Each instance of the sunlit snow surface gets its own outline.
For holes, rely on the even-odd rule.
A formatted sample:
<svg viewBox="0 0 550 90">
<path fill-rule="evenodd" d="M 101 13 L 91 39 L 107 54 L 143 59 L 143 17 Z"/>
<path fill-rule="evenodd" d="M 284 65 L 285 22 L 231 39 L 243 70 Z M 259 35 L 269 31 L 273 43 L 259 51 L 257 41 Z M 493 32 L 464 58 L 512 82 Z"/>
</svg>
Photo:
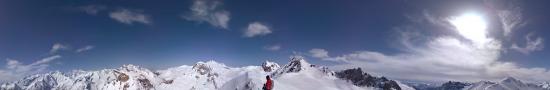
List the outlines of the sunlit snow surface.
<svg viewBox="0 0 550 90">
<path fill-rule="evenodd" d="M 128 65 L 115 69 L 106 69 L 98 71 L 74 71 L 70 73 L 53 72 L 45 74 L 34 75 L 12 83 L 5 83 L 0 86 L 0 90 L 17 90 L 21 89 L 26 90 L 148 90 L 152 89 L 161 90 L 261 90 L 262 86 L 265 81 L 265 75 L 273 76 L 274 86 L 274 90 L 379 90 L 379 88 L 369 87 L 358 87 L 346 81 L 336 78 L 332 71 L 322 67 L 309 64 L 304 59 L 299 60 L 293 60 L 289 64 L 282 66 L 272 62 L 267 62 L 259 66 L 233 67 L 229 67 L 223 64 L 213 61 L 203 62 L 199 62 L 194 65 L 185 65 L 154 72 L 147 69 L 132 65 Z M 400 86 L 403 90 L 413 90 L 413 89 L 401 83 Z"/>
</svg>

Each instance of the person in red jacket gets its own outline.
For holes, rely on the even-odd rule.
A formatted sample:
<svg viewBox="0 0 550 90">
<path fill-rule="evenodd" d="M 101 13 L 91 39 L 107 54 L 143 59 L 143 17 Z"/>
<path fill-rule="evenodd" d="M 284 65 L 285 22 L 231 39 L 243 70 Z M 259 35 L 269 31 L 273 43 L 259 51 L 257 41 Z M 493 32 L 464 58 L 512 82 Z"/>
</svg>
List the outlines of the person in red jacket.
<svg viewBox="0 0 550 90">
<path fill-rule="evenodd" d="M 263 90 L 272 90 L 273 87 L 273 83 L 269 76 L 266 76 L 266 83 L 264 85 Z"/>
</svg>

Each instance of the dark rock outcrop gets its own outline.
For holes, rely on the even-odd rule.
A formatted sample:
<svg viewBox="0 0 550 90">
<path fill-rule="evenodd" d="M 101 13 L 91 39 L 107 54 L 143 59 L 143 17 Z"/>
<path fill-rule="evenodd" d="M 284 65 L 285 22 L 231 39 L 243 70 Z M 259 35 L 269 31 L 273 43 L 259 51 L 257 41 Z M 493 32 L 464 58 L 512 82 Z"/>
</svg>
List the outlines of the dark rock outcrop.
<svg viewBox="0 0 550 90">
<path fill-rule="evenodd" d="M 465 87 L 470 85 L 469 83 L 465 83 L 459 82 L 458 82 L 451 81 L 447 82 L 443 84 L 439 87 L 438 86 L 437 90 L 461 90 Z"/>
<path fill-rule="evenodd" d="M 367 73 L 365 73 L 360 69 L 362 68 L 358 68 L 354 69 L 349 69 L 338 72 L 335 73 L 337 77 L 342 79 L 347 80 L 353 83 L 354 85 L 362 87 L 374 87 L 381 88 L 384 90 L 401 90 L 401 88 L 398 83 L 393 80 L 388 80 L 387 78 L 383 77 L 376 77 L 372 76 Z"/>
</svg>

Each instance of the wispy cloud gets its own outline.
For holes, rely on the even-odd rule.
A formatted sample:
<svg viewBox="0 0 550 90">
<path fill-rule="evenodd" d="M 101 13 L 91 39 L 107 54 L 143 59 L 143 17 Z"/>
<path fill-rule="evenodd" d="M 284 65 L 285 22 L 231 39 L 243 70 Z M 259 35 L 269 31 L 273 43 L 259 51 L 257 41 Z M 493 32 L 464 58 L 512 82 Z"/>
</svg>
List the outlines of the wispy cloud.
<svg viewBox="0 0 550 90">
<path fill-rule="evenodd" d="M 277 51 L 281 49 L 283 47 L 281 45 L 277 44 L 275 45 L 269 45 L 264 47 L 265 50 L 273 51 Z"/>
<path fill-rule="evenodd" d="M 543 50 L 544 46 L 544 42 L 543 38 L 539 37 L 534 37 L 533 35 L 535 34 L 531 33 L 526 36 L 525 35 L 526 44 L 525 42 L 524 47 L 521 47 L 517 44 L 513 44 L 510 48 L 524 54 L 530 54 L 531 52 Z"/>
<path fill-rule="evenodd" d="M 487 5 L 492 9 L 497 16 L 503 29 L 504 35 L 505 36 L 510 36 L 511 33 L 515 31 L 513 30 L 520 30 L 516 28 L 518 28 L 523 26 L 527 24 L 527 22 L 524 18 L 522 14 L 522 8 L 517 4 L 519 3 L 515 2 L 520 0 L 484 0 Z"/>
<path fill-rule="evenodd" d="M 11 59 L 6 59 L 7 63 L 6 64 L 6 68 L 4 69 L 0 69 L 0 82 L 6 82 L 16 80 L 24 77 L 30 75 L 45 72 L 50 65 L 50 61 L 51 62 L 54 60 L 61 58 L 61 56 L 59 55 L 55 55 L 47 57 L 46 57 L 40 60 L 38 60 L 29 64 L 24 65 L 23 63 L 17 60 Z"/>
<path fill-rule="evenodd" d="M 272 30 L 267 26 L 261 23 L 257 22 L 253 22 L 248 25 L 247 29 L 245 29 L 244 34 L 245 37 L 250 37 L 261 36 L 266 35 L 272 33 Z"/>
<path fill-rule="evenodd" d="M 46 69 L 48 69 L 53 61 L 62 58 L 62 57 L 59 52 L 62 51 L 70 51 L 75 50 L 70 48 L 68 44 L 55 43 L 52 47 L 49 53 L 50 56 L 42 58 L 43 59 L 35 60 L 28 64 L 24 64 L 24 63 L 18 60 L 7 58 L 5 68 L 0 68 L 0 83 L 7 82 L 19 79 L 29 75 L 41 73 L 49 71 Z M 83 47 L 76 50 L 77 53 L 84 52 L 90 50 L 94 48 L 94 46 L 90 45 L 88 45 Z"/>
<path fill-rule="evenodd" d="M 54 54 L 62 50 L 66 50 L 69 49 L 69 46 L 64 44 L 59 43 L 55 43 L 52 47 L 50 51 L 50 54 Z"/>
<path fill-rule="evenodd" d="M 434 37 L 433 40 L 414 46 L 411 48 L 406 48 L 405 52 L 394 54 L 389 54 L 373 51 L 357 51 L 350 53 L 332 57 L 327 55 L 328 51 L 318 49 L 310 51 L 317 51 L 311 56 L 325 60 L 343 62 L 344 64 L 334 66 L 333 68 L 341 69 L 348 68 L 361 67 L 365 70 L 374 74 L 387 76 L 394 78 L 413 80 L 440 81 L 452 80 L 465 81 L 492 80 L 496 80 L 504 77 L 511 76 L 527 80 L 535 81 L 540 80 L 550 80 L 547 76 L 550 75 L 550 73 L 547 69 L 541 68 L 527 68 L 521 67 L 512 62 L 507 62 L 499 60 L 502 48 L 496 40 L 494 43 L 486 44 L 481 47 L 477 45 L 462 41 L 458 38 L 454 37 Z"/>
<path fill-rule="evenodd" d="M 55 55 L 53 56 L 47 57 L 37 61 L 29 65 L 39 65 L 48 63 L 56 59 L 58 59 L 62 57 L 59 55 Z"/>
<path fill-rule="evenodd" d="M 349 53 L 334 56 L 330 56 L 328 51 L 324 49 L 311 49 L 309 53 L 311 57 L 318 58 L 322 60 L 334 61 L 344 63 L 342 64 L 333 66 L 333 68 L 340 69 L 361 67 L 366 71 L 378 75 L 382 75 L 399 79 L 433 81 L 445 81 L 450 80 L 463 81 L 496 80 L 505 77 L 511 76 L 530 81 L 550 80 L 550 72 L 548 69 L 535 67 L 533 68 L 522 67 L 513 62 L 504 61 L 501 57 L 502 53 L 508 47 L 503 47 L 504 41 L 510 39 L 502 39 L 490 36 L 486 34 L 480 34 L 474 38 L 464 38 L 466 34 L 460 34 L 455 27 L 451 26 L 448 20 L 433 20 L 440 18 L 421 16 L 415 19 L 427 19 L 428 23 L 405 25 L 407 28 L 396 28 L 400 36 L 395 41 L 403 47 L 397 47 L 401 52 L 388 54 L 383 52 L 363 50 L 353 51 Z M 543 38 L 527 36 L 527 43 L 525 47 L 520 47 L 515 44 L 517 50 L 528 52 L 534 51 L 542 49 Z M 421 29 L 427 29 L 414 27 L 414 25 L 425 25 L 423 24 L 435 25 L 446 28 L 442 29 L 451 31 L 446 34 L 430 35 L 425 33 L 421 33 Z M 504 29 L 505 32 L 512 32 L 518 25 L 510 25 L 510 27 Z M 512 22 L 523 21 L 521 20 L 513 20 L 511 21 L 501 21 L 501 24 L 514 24 Z M 503 36 L 507 37 L 509 33 L 503 33 Z"/>
<path fill-rule="evenodd" d="M 76 50 L 77 53 L 85 52 L 86 51 L 91 50 L 95 48 L 95 46 L 90 45 L 86 45 L 88 46 L 85 46 Z"/>
<path fill-rule="evenodd" d="M 89 5 L 87 6 L 83 6 L 78 9 L 80 9 L 86 13 L 92 15 L 97 15 L 99 12 L 107 9 L 107 7 L 102 5 Z"/>
<path fill-rule="evenodd" d="M 216 27 L 227 29 L 228 27 L 228 23 L 230 19 L 230 12 L 222 8 L 223 4 L 221 0 L 194 0 L 193 4 L 190 8 L 191 11 L 190 14 L 186 14 L 181 17 L 187 20 L 194 21 L 196 21 L 201 23 L 203 22 L 207 22 Z"/>
<path fill-rule="evenodd" d="M 119 22 L 126 24 L 140 23 L 145 24 L 150 24 L 152 23 L 150 17 L 147 15 L 142 12 L 144 11 L 137 10 L 123 9 L 119 9 L 110 13 L 109 16 L 113 19 Z"/>
</svg>

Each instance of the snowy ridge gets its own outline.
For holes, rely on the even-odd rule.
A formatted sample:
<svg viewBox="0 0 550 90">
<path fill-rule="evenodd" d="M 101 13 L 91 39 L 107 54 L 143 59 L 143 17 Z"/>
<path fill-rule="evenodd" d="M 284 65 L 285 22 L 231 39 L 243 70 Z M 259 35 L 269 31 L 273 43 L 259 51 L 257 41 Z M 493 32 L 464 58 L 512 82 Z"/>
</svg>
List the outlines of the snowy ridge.
<svg viewBox="0 0 550 90">
<path fill-rule="evenodd" d="M 470 86 L 465 87 L 463 90 L 549 90 L 544 88 L 543 88 L 534 84 L 524 83 L 521 81 L 511 77 L 508 77 L 498 82 L 495 83 L 487 81 L 482 81 L 475 83 Z"/>
<path fill-rule="evenodd" d="M 538 85 L 538 86 L 543 88 L 547 90 L 550 90 L 550 82 L 543 82 L 536 85 Z"/>
<path fill-rule="evenodd" d="M 280 68 L 279 64 L 275 63 L 276 62 L 264 61 L 266 62 L 262 63 L 262 67 L 265 72 L 271 72 L 276 70 Z"/>
<path fill-rule="evenodd" d="M 43 74 L 32 75 L 18 81 L 1 84 L 0 90 L 91 90 L 149 90 L 153 89 L 162 90 L 261 90 L 262 86 L 265 81 L 265 76 L 269 75 L 273 77 L 274 86 L 274 90 L 378 90 L 382 88 L 361 86 L 357 86 L 345 80 L 336 77 L 334 72 L 325 67 L 317 66 L 309 63 L 302 58 L 293 58 L 289 63 L 282 67 L 276 63 L 267 61 L 258 66 L 234 67 L 229 67 L 224 64 L 213 61 L 199 62 L 191 66 L 187 65 L 155 71 L 129 64 L 116 69 L 107 69 L 96 71 L 87 71 L 77 70 L 68 73 L 54 72 Z M 405 90 L 412 90 L 412 88 L 398 82 Z"/>
</svg>

